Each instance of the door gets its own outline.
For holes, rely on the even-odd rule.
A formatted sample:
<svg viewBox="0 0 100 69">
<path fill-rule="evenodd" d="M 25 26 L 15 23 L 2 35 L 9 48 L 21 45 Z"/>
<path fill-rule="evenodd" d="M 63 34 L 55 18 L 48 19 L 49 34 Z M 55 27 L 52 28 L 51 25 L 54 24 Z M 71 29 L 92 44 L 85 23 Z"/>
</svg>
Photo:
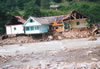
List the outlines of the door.
<svg viewBox="0 0 100 69">
<path fill-rule="evenodd" d="M 65 29 L 70 29 L 70 27 L 69 23 L 65 23 Z"/>
</svg>

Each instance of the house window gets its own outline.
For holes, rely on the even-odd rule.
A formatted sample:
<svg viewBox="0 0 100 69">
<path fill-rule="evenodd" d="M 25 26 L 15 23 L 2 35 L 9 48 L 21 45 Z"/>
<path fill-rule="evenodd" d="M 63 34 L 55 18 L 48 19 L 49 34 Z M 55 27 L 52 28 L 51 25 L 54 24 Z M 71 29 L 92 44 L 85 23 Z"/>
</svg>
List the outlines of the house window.
<svg viewBox="0 0 100 69">
<path fill-rule="evenodd" d="M 80 25 L 80 22 L 77 22 L 77 25 Z"/>
<path fill-rule="evenodd" d="M 58 27 L 55 28 L 58 29 Z"/>
<path fill-rule="evenodd" d="M 31 25 L 30 30 L 34 30 L 34 27 L 32 26 Z"/>
<path fill-rule="evenodd" d="M 26 27 L 26 31 L 29 31 L 29 27 Z"/>
<path fill-rule="evenodd" d="M 31 18 L 30 21 L 31 23 L 34 22 Z"/>
<path fill-rule="evenodd" d="M 16 30 L 16 27 L 14 27 L 14 30 Z"/>
<path fill-rule="evenodd" d="M 37 26 L 36 25 L 35 30 L 39 30 L 39 26 Z"/>
</svg>

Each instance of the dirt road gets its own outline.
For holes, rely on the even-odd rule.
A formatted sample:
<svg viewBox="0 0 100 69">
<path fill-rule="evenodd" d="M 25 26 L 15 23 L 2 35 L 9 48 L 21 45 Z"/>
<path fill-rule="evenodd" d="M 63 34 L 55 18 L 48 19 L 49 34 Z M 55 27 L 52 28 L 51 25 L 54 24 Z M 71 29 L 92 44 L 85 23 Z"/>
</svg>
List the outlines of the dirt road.
<svg viewBox="0 0 100 69">
<path fill-rule="evenodd" d="M 20 44 L 10 45 L 0 46 L 0 67 L 4 67 L 5 68 L 13 66 L 20 66 L 27 65 L 36 66 L 41 63 L 44 64 L 49 62 L 50 61 L 51 63 L 55 62 L 53 63 L 66 62 L 70 63 L 75 62 L 75 63 L 79 62 L 77 63 L 84 62 L 89 62 L 96 61 L 96 62 L 100 60 L 100 37 L 97 37 L 99 38 L 95 41 L 88 41 L 88 39 L 87 38 L 79 39 L 62 40 L 52 41 L 46 42 L 34 43 L 24 44 Z M 84 56 L 84 60 L 83 58 Z"/>
<path fill-rule="evenodd" d="M 58 50 L 65 48 L 72 48 L 70 49 L 74 48 L 78 48 L 91 47 L 100 45 L 100 37 L 97 37 L 99 38 L 95 41 L 88 41 L 88 39 L 87 38 L 79 39 L 74 39 L 64 40 L 60 40 L 45 42 L 36 43 L 22 44 L 8 45 L 2 46 L 4 47 L 0 46 L 0 55 L 12 55 L 25 54 L 29 54 L 33 52 L 39 52 L 48 51 L 52 50 L 50 51 L 55 50 L 55 51 Z"/>
</svg>

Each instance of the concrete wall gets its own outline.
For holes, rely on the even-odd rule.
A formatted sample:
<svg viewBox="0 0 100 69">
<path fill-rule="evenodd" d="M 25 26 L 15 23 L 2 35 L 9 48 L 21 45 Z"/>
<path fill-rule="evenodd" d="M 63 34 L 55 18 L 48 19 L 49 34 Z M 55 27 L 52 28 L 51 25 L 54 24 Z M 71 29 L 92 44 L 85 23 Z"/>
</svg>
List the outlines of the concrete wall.
<svg viewBox="0 0 100 69">
<path fill-rule="evenodd" d="M 22 25 L 10 25 L 6 26 L 6 33 L 7 35 L 14 34 L 24 34 L 24 26 Z"/>
<path fill-rule="evenodd" d="M 88 27 L 88 21 L 87 23 L 86 19 L 81 19 L 79 20 L 73 20 L 69 22 L 70 28 L 81 28 Z M 78 22 L 81 24 L 77 25 L 77 23 Z"/>
</svg>

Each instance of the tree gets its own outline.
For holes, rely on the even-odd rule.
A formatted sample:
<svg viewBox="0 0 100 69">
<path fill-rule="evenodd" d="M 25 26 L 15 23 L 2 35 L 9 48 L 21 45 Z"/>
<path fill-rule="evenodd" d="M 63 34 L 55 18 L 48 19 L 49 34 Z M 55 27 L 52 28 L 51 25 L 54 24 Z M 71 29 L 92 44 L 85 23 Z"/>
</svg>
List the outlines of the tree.
<svg viewBox="0 0 100 69">
<path fill-rule="evenodd" d="M 4 7 L 6 6 L 4 4 L 0 4 L 0 34 L 6 33 L 5 32 L 5 25 L 8 21 L 10 17 L 10 15 L 8 13 L 8 9 Z M 2 9 L 3 9 L 3 10 L 2 11 Z"/>
<path fill-rule="evenodd" d="M 30 16 L 33 16 L 37 17 L 41 16 L 40 8 L 36 5 L 34 0 L 31 1 L 25 4 L 25 9 L 24 7 L 25 12 L 26 13 L 24 13 L 26 18 Z"/>
<path fill-rule="evenodd" d="M 99 4 L 97 5 L 93 6 L 95 7 L 90 8 L 89 13 L 90 11 L 89 16 L 91 17 L 91 21 L 95 23 L 96 21 L 96 23 L 100 22 L 100 5 Z"/>
<path fill-rule="evenodd" d="M 40 0 L 41 2 L 41 8 L 46 9 L 50 8 L 49 7 L 49 0 Z"/>
</svg>

